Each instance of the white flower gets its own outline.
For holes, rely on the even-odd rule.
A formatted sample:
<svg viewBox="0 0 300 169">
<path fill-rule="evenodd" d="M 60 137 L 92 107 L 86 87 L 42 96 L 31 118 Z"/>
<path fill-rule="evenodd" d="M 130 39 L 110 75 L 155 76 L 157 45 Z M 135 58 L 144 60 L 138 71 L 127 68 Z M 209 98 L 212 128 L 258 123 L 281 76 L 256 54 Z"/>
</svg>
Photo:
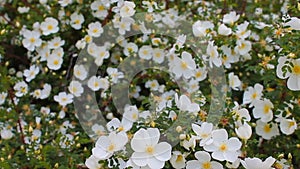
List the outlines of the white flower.
<svg viewBox="0 0 300 169">
<path fill-rule="evenodd" d="M 138 120 L 139 116 L 139 112 L 136 106 L 126 106 L 124 110 L 124 112 L 122 121 L 128 121 L 132 123 L 136 122 Z"/>
<path fill-rule="evenodd" d="M 152 52 L 153 50 L 151 46 L 147 45 L 143 45 L 139 50 L 138 55 L 139 53 L 139 57 L 143 59 L 150 60 L 152 57 Z"/>
<path fill-rule="evenodd" d="M 267 123 L 263 122 L 260 120 L 259 120 L 255 123 L 257 123 L 256 127 L 256 131 L 257 135 L 258 135 L 267 140 L 269 140 L 273 137 L 279 135 L 279 131 L 277 123 Z"/>
<path fill-rule="evenodd" d="M 228 28 L 225 24 L 221 24 L 218 28 L 218 33 L 221 35 L 227 36 L 231 34 L 232 32 L 231 28 Z"/>
<path fill-rule="evenodd" d="M 33 31 L 25 30 L 23 34 L 23 35 L 25 39 L 22 40 L 22 43 L 24 47 L 30 51 L 34 51 L 35 47 L 37 47 L 41 46 L 42 42 L 42 40 L 40 38 L 40 33 L 36 31 Z"/>
<path fill-rule="evenodd" d="M 68 88 L 69 92 L 73 94 L 73 95 L 77 97 L 81 96 L 81 94 L 82 94 L 84 90 L 81 83 L 77 81 L 71 81 L 71 83 L 70 83 Z"/>
<path fill-rule="evenodd" d="M 211 123 L 203 122 L 201 125 L 201 127 L 195 124 L 192 124 L 192 128 L 195 133 L 196 133 L 197 137 L 197 139 L 200 139 L 199 145 L 202 146 L 211 144 L 213 140 L 212 141 L 211 134 L 213 130 L 213 124 Z"/>
<path fill-rule="evenodd" d="M 196 70 L 196 65 L 194 60 L 193 59 L 191 54 L 187 52 L 183 51 L 185 52 L 182 52 L 182 58 L 175 57 L 174 62 L 174 67 L 172 68 L 172 72 L 175 73 L 176 77 L 176 78 L 180 78 L 182 76 L 187 79 L 191 78 L 193 76 L 194 72 L 195 68 Z"/>
<path fill-rule="evenodd" d="M 178 96 L 178 95 L 176 92 L 175 97 L 175 101 L 177 108 L 178 108 L 182 111 L 187 111 L 192 113 L 197 112 L 201 111 L 200 110 L 200 108 L 198 104 L 196 103 L 192 103 L 190 99 L 185 95 L 181 95 L 179 99 Z"/>
<path fill-rule="evenodd" d="M 283 25 L 285 26 L 290 26 L 290 28 L 296 30 L 300 30 L 300 19 L 296 17 L 291 17 L 289 22 L 288 20 L 288 22 Z"/>
<path fill-rule="evenodd" d="M 126 31 L 130 31 L 131 29 L 130 25 L 131 27 L 131 23 L 132 25 L 135 21 L 135 20 L 129 17 L 123 17 L 119 23 L 114 23 L 114 27 L 117 28 L 119 28 L 118 32 L 120 33 L 118 34 L 124 35 Z"/>
<path fill-rule="evenodd" d="M 193 28 L 192 26 L 194 36 L 198 37 L 202 37 L 207 35 L 207 30 L 210 29 L 214 28 L 214 24 L 212 22 L 208 21 L 197 21 L 193 24 Z"/>
<path fill-rule="evenodd" d="M 152 52 L 153 58 L 152 56 L 153 61 L 154 61 L 160 64 L 161 63 L 164 61 L 165 54 L 163 49 L 155 48 L 155 50 L 154 48 Z"/>
<path fill-rule="evenodd" d="M 132 53 L 136 53 L 138 51 L 138 47 L 135 43 L 129 42 L 131 43 L 127 43 L 125 46 L 123 51 L 126 56 L 130 56 Z"/>
<path fill-rule="evenodd" d="M 2 92 L 1 94 L 0 92 L 0 105 L 2 105 L 4 103 L 7 96 L 7 93 L 6 92 Z"/>
<path fill-rule="evenodd" d="M 121 132 L 125 132 L 129 131 L 132 127 L 132 122 L 131 122 L 127 120 L 123 120 L 124 119 L 124 117 L 121 122 L 118 118 L 111 118 L 113 119 L 106 124 L 106 129 L 107 127 L 108 131 L 112 132 L 113 131 Z"/>
<path fill-rule="evenodd" d="M 299 91 L 300 89 L 300 59 L 291 60 L 291 63 L 293 64 L 285 64 L 285 62 L 290 61 L 284 57 L 280 57 L 278 60 L 279 64 L 278 63 L 276 72 L 278 77 L 282 79 L 284 79 L 288 78 L 287 82 L 287 86 L 290 90 L 295 91 Z M 285 73 L 283 70 L 282 70 L 284 66 L 288 66 L 290 68 L 291 72 L 290 72 L 287 68 Z"/>
<path fill-rule="evenodd" d="M 106 78 L 102 78 L 94 76 L 92 76 L 88 81 L 88 86 L 91 90 L 96 91 L 100 90 L 98 89 L 103 89 L 105 90 L 109 87 L 109 83 L 107 79 Z"/>
<path fill-rule="evenodd" d="M 67 94 L 66 92 L 60 92 L 59 94 L 54 96 L 54 100 L 60 104 L 62 106 L 67 106 L 65 105 L 72 103 L 73 101 L 73 97 L 75 97 L 71 94 Z"/>
<path fill-rule="evenodd" d="M 65 7 L 71 4 L 73 0 L 59 0 L 58 3 L 63 7 Z"/>
<path fill-rule="evenodd" d="M 247 30 L 247 28 L 249 24 L 249 22 L 245 21 L 244 23 L 237 26 L 237 30 L 236 35 L 239 39 L 244 39 L 250 36 L 251 32 L 250 30 Z"/>
<path fill-rule="evenodd" d="M 262 100 L 258 100 L 254 105 L 253 114 L 255 119 L 260 118 L 262 122 L 268 122 L 272 120 L 273 118 L 273 112 L 272 110 L 274 107 L 272 103 L 269 99 L 266 99 Z"/>
<path fill-rule="evenodd" d="M 29 82 L 36 77 L 36 76 L 39 72 L 39 67 L 35 66 L 37 65 L 33 65 L 31 66 L 29 67 L 31 68 L 24 70 L 23 76 L 24 75 L 26 77 L 26 81 Z"/>
<path fill-rule="evenodd" d="M 243 99 L 243 104 L 246 104 L 251 103 L 249 107 L 252 107 L 253 105 L 254 104 L 260 99 L 262 95 L 263 87 L 262 85 L 257 83 L 257 84 L 254 85 L 254 89 L 253 87 L 248 87 L 246 91 L 244 92 Z"/>
<path fill-rule="evenodd" d="M 207 75 L 207 71 L 206 67 L 201 67 L 197 69 L 194 71 L 194 74 L 195 80 L 200 81 L 204 81 L 202 80 L 206 79 Z"/>
<path fill-rule="evenodd" d="M 214 46 L 214 42 L 213 41 L 209 41 L 206 51 L 207 54 L 209 58 L 208 59 L 210 67 L 213 67 L 213 64 L 218 67 L 220 67 L 222 65 L 222 61 L 217 50 L 218 47 L 216 46 Z M 207 56 L 203 56 L 204 60 L 207 60 Z"/>
<path fill-rule="evenodd" d="M 230 87 L 234 90 L 240 90 L 238 89 L 241 85 L 241 82 L 236 74 L 235 76 L 233 72 L 232 72 L 228 74 L 229 84 Z"/>
<path fill-rule="evenodd" d="M 293 133 L 294 133 L 294 132 L 297 128 L 297 124 L 294 118 L 293 119 L 289 119 L 283 118 L 280 121 L 280 128 L 281 132 L 287 135 L 289 135 Z"/>
<path fill-rule="evenodd" d="M 228 24 L 233 25 L 234 23 L 235 22 L 239 19 L 240 15 L 237 15 L 235 11 L 230 12 L 229 14 L 225 14 L 223 18 L 223 23 L 224 23 Z"/>
<path fill-rule="evenodd" d="M 70 22 L 71 27 L 72 27 L 77 30 L 81 29 L 82 25 L 82 24 L 84 21 L 84 16 L 82 14 L 74 13 L 70 16 L 71 21 Z"/>
<path fill-rule="evenodd" d="M 79 79 L 82 80 L 86 79 L 87 75 L 87 72 L 84 66 L 82 65 L 75 65 L 74 68 L 74 76 Z"/>
<path fill-rule="evenodd" d="M 142 167 L 148 165 L 150 168 L 155 169 L 163 168 L 165 164 L 165 161 L 168 161 L 171 157 L 171 149 L 172 149 L 171 145 L 166 142 L 162 142 L 158 143 L 160 137 L 160 133 L 158 129 L 156 128 L 148 128 L 147 130 L 142 128 L 135 133 L 131 141 L 131 148 L 132 148 L 134 152 L 131 157 L 133 163 L 137 165 Z"/>
<path fill-rule="evenodd" d="M 51 54 L 47 59 L 47 65 L 49 69 L 56 70 L 60 69 L 63 62 L 63 58 L 54 54 Z"/>
<path fill-rule="evenodd" d="M 273 165 L 276 160 L 276 159 L 272 158 L 274 157 L 268 157 L 263 163 L 261 159 L 254 157 L 256 158 L 245 158 L 245 160 L 241 160 L 242 165 L 247 169 L 274 169 L 271 166 Z"/>
<path fill-rule="evenodd" d="M 173 168 L 178 169 L 184 168 L 186 164 L 185 165 L 186 160 L 185 157 L 186 155 L 181 153 L 180 151 L 173 151 L 172 154 L 170 161 L 171 164 Z"/>
<path fill-rule="evenodd" d="M 157 91 L 159 88 L 159 84 L 157 80 L 149 80 L 145 83 L 145 87 L 148 88 L 150 88 L 151 91 Z"/>
<path fill-rule="evenodd" d="M 108 13 L 108 9 L 110 6 L 109 2 L 108 2 L 105 0 L 97 0 L 92 3 L 91 4 L 91 8 L 93 11 L 93 16 L 97 17 L 98 18 L 102 19 L 106 17 Z"/>
<path fill-rule="evenodd" d="M 208 145 L 204 145 L 204 150 L 205 150 L 209 152 L 213 152 L 212 155 L 213 158 L 220 161 L 224 161 L 225 160 L 230 162 L 234 162 L 238 157 L 240 148 L 241 148 L 242 144 L 236 137 L 230 137 L 232 138 L 228 139 L 228 134 L 226 130 L 224 129 L 217 129 L 212 132 L 212 137 L 213 141 L 212 143 Z"/>
<path fill-rule="evenodd" d="M 115 133 L 116 132 L 112 132 L 107 136 L 100 136 L 96 143 L 95 148 L 92 149 L 92 155 L 101 160 L 107 159 L 111 157 L 115 152 L 122 150 L 128 141 L 128 139 L 127 135 L 123 132 Z"/>
<path fill-rule="evenodd" d="M 99 158 L 98 160 L 95 156 L 91 155 L 87 160 L 86 158 L 85 165 L 90 169 L 98 169 L 102 168 L 102 164 L 99 163 Z"/>
<path fill-rule="evenodd" d="M 111 80 L 113 83 L 117 83 L 118 81 L 118 79 L 120 79 L 124 77 L 124 74 L 122 72 L 118 72 L 118 70 L 119 69 L 115 68 L 108 67 L 107 70 L 108 75 L 110 76 Z"/>
<path fill-rule="evenodd" d="M 50 94 L 52 89 L 51 85 L 50 85 L 46 83 L 45 85 L 44 83 L 43 90 L 42 89 L 41 94 L 40 99 L 44 99 L 48 98 Z"/>
<path fill-rule="evenodd" d="M 134 2 L 126 1 L 124 1 L 124 3 L 122 7 L 120 9 L 120 16 L 123 17 L 129 17 L 134 15 L 135 13 L 135 9 L 134 11 L 135 6 L 136 6 Z"/>
<path fill-rule="evenodd" d="M 62 37 L 56 37 L 54 38 L 48 42 L 48 45 L 49 49 L 55 49 L 59 48 L 65 44 L 65 41 L 60 38 Z"/>
<path fill-rule="evenodd" d="M 88 28 L 89 28 L 87 32 L 88 34 L 89 35 L 93 37 L 101 37 L 99 36 L 103 33 L 103 29 L 101 24 L 99 24 L 101 23 L 97 21 L 97 22 L 90 23 L 88 26 Z"/>
<path fill-rule="evenodd" d="M 22 97 L 24 95 L 28 93 L 28 85 L 23 81 L 16 83 L 14 87 L 15 92 L 16 91 L 15 95 L 18 97 Z"/>
<path fill-rule="evenodd" d="M 247 140 L 251 137 L 252 133 L 252 129 L 250 125 L 247 123 L 242 124 L 244 125 L 238 126 L 238 128 L 235 128 L 235 131 L 239 138 L 243 140 Z"/>
<path fill-rule="evenodd" d="M 29 12 L 30 8 L 28 7 L 18 7 L 17 9 L 20 14 L 26 13 Z"/>
<path fill-rule="evenodd" d="M 43 35 L 49 35 L 53 33 L 55 33 L 59 31 L 58 22 L 55 18 L 51 17 L 47 17 L 44 22 L 41 23 L 40 27 L 43 33 Z"/>
<path fill-rule="evenodd" d="M 238 40 L 236 43 L 235 51 L 239 53 L 240 55 L 244 55 L 249 54 L 247 53 L 251 50 L 252 46 L 251 42 L 246 40 Z"/>
<path fill-rule="evenodd" d="M 223 169 L 223 166 L 219 162 L 211 161 L 211 157 L 210 154 L 204 151 L 199 151 L 195 153 L 195 156 L 197 160 L 192 160 L 187 162 L 187 164 L 186 169 Z"/>
<path fill-rule="evenodd" d="M 10 129 L 2 129 L 0 135 L 1 135 L 1 139 L 7 140 L 12 138 L 14 134 L 12 132 Z"/>
<path fill-rule="evenodd" d="M 105 134 L 106 132 L 105 128 L 101 125 L 97 124 L 94 124 L 91 128 L 94 133 L 98 136 L 101 136 Z"/>
</svg>

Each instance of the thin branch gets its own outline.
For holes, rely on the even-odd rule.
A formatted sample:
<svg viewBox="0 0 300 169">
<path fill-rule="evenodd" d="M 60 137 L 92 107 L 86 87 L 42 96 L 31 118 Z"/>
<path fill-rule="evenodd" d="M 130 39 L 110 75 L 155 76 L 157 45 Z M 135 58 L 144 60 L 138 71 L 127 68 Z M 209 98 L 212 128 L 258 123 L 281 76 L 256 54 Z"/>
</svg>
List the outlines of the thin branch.
<svg viewBox="0 0 300 169">
<path fill-rule="evenodd" d="M 14 91 L 11 87 L 9 90 L 10 91 L 8 91 L 11 102 L 15 110 L 19 116 L 18 119 L 18 123 L 17 121 L 19 129 L 21 134 L 20 138 L 22 143 L 25 144 L 24 134 L 21 122 L 20 116 L 20 112 L 13 99 L 14 97 Z"/>
</svg>

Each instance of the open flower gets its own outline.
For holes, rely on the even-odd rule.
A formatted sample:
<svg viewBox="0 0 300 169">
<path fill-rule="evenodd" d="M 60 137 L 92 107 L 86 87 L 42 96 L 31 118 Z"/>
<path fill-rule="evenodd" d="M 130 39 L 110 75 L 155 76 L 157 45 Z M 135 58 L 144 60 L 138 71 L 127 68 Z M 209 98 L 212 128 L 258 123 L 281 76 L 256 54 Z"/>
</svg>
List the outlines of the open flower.
<svg viewBox="0 0 300 169">
<path fill-rule="evenodd" d="M 215 46 L 214 47 L 214 43 L 213 41 L 209 41 L 208 44 L 206 51 L 207 56 L 203 56 L 205 60 L 208 60 L 209 62 L 210 67 L 213 67 L 213 63 L 216 67 L 220 67 L 222 65 L 222 61 L 220 57 L 219 58 L 219 54 L 217 48 L 219 47 Z"/>
<path fill-rule="evenodd" d="M 24 70 L 24 74 L 23 75 L 27 78 L 25 79 L 28 83 L 29 82 L 36 77 L 36 76 L 39 72 L 39 67 L 35 66 L 37 65 L 33 65 L 28 69 Z"/>
<path fill-rule="evenodd" d="M 68 88 L 69 92 L 73 94 L 73 95 L 77 97 L 81 96 L 81 94 L 82 94 L 84 90 L 81 83 L 77 81 L 71 81 L 71 83 L 70 83 Z"/>
<path fill-rule="evenodd" d="M 74 68 L 74 73 L 73 73 L 75 77 L 81 80 L 87 79 L 86 78 L 88 73 L 87 72 L 84 66 L 82 65 L 75 65 Z"/>
<path fill-rule="evenodd" d="M 133 163 L 138 166 L 142 167 L 148 165 L 150 168 L 155 169 L 163 168 L 165 164 L 165 161 L 169 160 L 171 157 L 171 145 L 166 142 L 162 142 L 158 143 L 160 137 L 160 133 L 158 129 L 156 128 L 150 128 L 146 129 L 141 129 L 136 132 L 133 137 L 131 141 L 131 146 L 134 151 L 134 152 L 131 157 Z"/>
<path fill-rule="evenodd" d="M 196 70 L 196 65 L 194 59 L 193 59 L 191 54 L 187 52 L 183 51 L 181 57 L 182 55 L 182 59 L 175 57 L 174 62 L 174 66 L 172 70 L 173 73 L 175 73 L 175 76 L 178 78 L 182 76 L 187 79 L 191 78 L 193 76 L 194 72 L 195 68 Z"/>
<path fill-rule="evenodd" d="M 46 18 L 44 22 L 41 23 L 40 27 L 43 33 L 43 35 L 49 35 L 53 33 L 55 33 L 59 31 L 58 22 L 55 18 L 51 17 L 47 17 L 49 18 Z"/>
<path fill-rule="evenodd" d="M 223 166 L 219 162 L 211 161 L 211 157 L 210 154 L 204 151 L 199 151 L 195 153 L 195 156 L 197 160 L 192 160 L 187 162 L 187 164 L 186 168 L 189 169 L 223 169 Z"/>
<path fill-rule="evenodd" d="M 175 102 L 177 107 L 182 111 L 187 111 L 192 113 L 200 111 L 200 108 L 198 104 L 196 103 L 192 103 L 190 99 L 185 95 L 181 95 L 179 99 L 178 96 L 178 95 L 176 92 L 175 97 Z"/>
<path fill-rule="evenodd" d="M 120 9 L 120 16 L 123 17 L 129 17 L 134 15 L 135 13 L 135 9 L 134 11 L 135 6 L 136 6 L 134 2 L 126 1 L 124 1 L 124 3 Z"/>
<path fill-rule="evenodd" d="M 71 27 L 72 27 L 77 30 L 81 29 L 82 25 L 82 24 L 84 21 L 84 16 L 82 14 L 74 13 L 70 16 L 71 21 L 70 22 Z"/>
<path fill-rule="evenodd" d="M 54 96 L 54 100 L 60 104 L 62 106 L 67 106 L 65 105 L 72 103 L 73 101 L 73 97 L 75 97 L 71 94 L 67 94 L 66 92 L 60 92 L 59 94 Z"/>
<path fill-rule="evenodd" d="M 300 59 L 291 60 L 291 63 L 293 64 L 285 64 L 285 62 L 289 61 L 288 59 L 284 57 L 280 57 L 278 60 L 279 64 L 278 63 L 276 72 L 278 77 L 282 79 L 284 79 L 288 78 L 287 85 L 287 87 L 291 90 L 295 91 L 299 91 L 300 89 Z M 285 66 L 289 66 L 291 71 L 288 70 L 284 71 L 281 69 Z"/>
<path fill-rule="evenodd" d="M 292 119 L 281 118 L 280 121 L 280 128 L 281 132 L 287 135 L 289 135 L 293 133 L 294 133 L 294 132 L 297 128 L 297 124 L 294 118 Z"/>
<path fill-rule="evenodd" d="M 257 83 L 257 84 L 254 85 L 254 89 L 253 87 L 248 87 L 246 91 L 244 92 L 243 99 L 243 104 L 246 104 L 251 103 L 249 107 L 252 107 L 253 105 L 254 104 L 260 99 L 263 94 L 262 95 L 263 87 L 262 85 Z"/>
<path fill-rule="evenodd" d="M 263 163 L 261 159 L 254 157 L 256 158 L 245 158 L 245 160 L 241 160 L 242 165 L 247 169 L 274 169 L 270 166 L 272 166 L 276 160 L 272 157 L 268 157 Z"/>
<path fill-rule="evenodd" d="M 235 76 L 233 72 L 232 72 L 228 74 L 229 84 L 230 87 L 234 90 L 240 90 L 238 89 L 241 85 L 241 82 L 236 74 Z"/>
<path fill-rule="evenodd" d="M 242 144 L 239 140 L 239 139 L 235 137 L 230 137 L 232 138 L 228 139 L 228 134 L 226 130 L 224 129 L 217 129 L 212 132 L 212 137 L 213 141 L 212 143 L 208 145 L 204 145 L 204 150 L 209 151 L 207 152 L 212 152 L 212 157 L 217 160 L 222 161 L 227 160 L 225 161 L 233 162 L 238 158 L 240 147 L 241 149 Z"/>
<path fill-rule="evenodd" d="M 265 99 L 263 100 L 259 100 L 255 103 L 253 111 L 253 114 L 255 118 L 260 118 L 262 122 L 268 122 L 272 120 L 273 118 L 273 112 L 272 110 L 274 107 L 272 103 L 269 99 Z"/>
<path fill-rule="evenodd" d="M 89 28 L 87 32 L 90 36 L 95 37 L 101 37 L 99 36 L 103 33 L 103 29 L 101 24 L 99 23 L 101 22 L 93 22 L 95 23 L 91 23 L 88 25 L 88 29 Z"/>
<path fill-rule="evenodd" d="M 185 167 L 186 160 L 185 158 L 187 154 L 183 154 L 179 151 L 173 151 L 172 154 L 170 161 L 170 162 L 173 168 L 174 167 L 176 169 L 180 169 Z"/>
<path fill-rule="evenodd" d="M 223 18 L 223 23 L 229 24 L 232 25 L 239 19 L 240 15 L 237 15 L 235 11 L 230 12 L 229 14 L 225 14 Z"/>
<path fill-rule="evenodd" d="M 272 122 L 273 123 L 267 123 L 263 122 L 260 120 L 259 120 L 255 123 L 257 124 L 255 130 L 256 128 L 256 131 L 257 135 L 258 135 L 267 140 L 270 140 L 271 138 L 276 136 L 279 135 L 279 131 L 278 126 L 277 124 Z"/>
<path fill-rule="evenodd" d="M 23 81 L 16 83 L 14 87 L 15 92 L 16 91 L 15 95 L 18 97 L 22 97 L 24 95 L 28 93 L 28 85 Z"/>
<path fill-rule="evenodd" d="M 210 29 L 214 28 L 214 24 L 212 22 L 208 21 L 197 21 L 193 24 L 193 28 L 192 26 L 194 36 L 199 37 L 203 37 L 207 35 L 207 30 Z"/>
<path fill-rule="evenodd" d="M 199 144 L 201 146 L 208 145 L 212 143 L 213 141 L 211 137 L 211 134 L 213 130 L 213 125 L 214 124 L 205 122 L 201 124 L 201 127 L 195 124 L 192 124 L 192 128 L 195 133 L 196 133 L 197 137 L 197 138 L 201 140 Z"/>
<path fill-rule="evenodd" d="M 116 152 L 122 150 L 128 141 L 128 139 L 127 135 L 123 132 L 115 133 L 116 132 L 112 132 L 107 136 L 100 136 L 96 143 L 95 148 L 92 149 L 92 152 L 93 156 L 94 156 L 100 160 L 108 159 L 109 158 Z"/>
<path fill-rule="evenodd" d="M 23 34 L 23 35 L 25 39 L 22 40 L 22 43 L 24 47 L 30 51 L 34 51 L 35 49 L 35 47 L 37 47 L 41 46 L 42 42 L 42 40 L 40 38 L 40 33 L 36 31 L 33 31 L 25 30 Z"/>
</svg>

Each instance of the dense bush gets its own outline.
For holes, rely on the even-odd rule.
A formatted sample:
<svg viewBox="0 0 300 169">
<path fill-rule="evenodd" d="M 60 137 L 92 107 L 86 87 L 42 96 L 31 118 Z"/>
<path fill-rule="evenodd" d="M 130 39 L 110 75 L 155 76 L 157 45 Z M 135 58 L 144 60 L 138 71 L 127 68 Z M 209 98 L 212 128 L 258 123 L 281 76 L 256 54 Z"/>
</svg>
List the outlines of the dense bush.
<svg viewBox="0 0 300 169">
<path fill-rule="evenodd" d="M 300 43 L 300 21 L 299 17 L 300 3 L 291 0 L 267 1 L 254 0 L 188 1 L 168 0 L 164 1 L 82 0 L 0 0 L 0 135 L 0 168 L 182 168 L 202 168 L 207 169 L 230 168 L 265 169 L 273 167 L 277 169 L 300 168 L 300 133 L 299 129 L 300 113 Z"/>
</svg>

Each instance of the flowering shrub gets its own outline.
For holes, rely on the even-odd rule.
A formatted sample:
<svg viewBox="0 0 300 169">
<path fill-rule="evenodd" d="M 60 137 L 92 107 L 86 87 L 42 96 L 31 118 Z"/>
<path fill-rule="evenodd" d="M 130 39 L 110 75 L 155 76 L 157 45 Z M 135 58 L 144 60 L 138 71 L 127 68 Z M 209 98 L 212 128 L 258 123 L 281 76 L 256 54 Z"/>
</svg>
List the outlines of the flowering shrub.
<svg viewBox="0 0 300 169">
<path fill-rule="evenodd" d="M 21 0 L 0 0 L 0 74 L 0 148 L 0 168 L 146 168 L 198 168 L 209 169 L 230 168 L 263 169 L 274 168 L 279 169 L 300 168 L 300 133 L 299 129 L 300 113 L 300 73 L 299 42 L 300 34 L 299 3 L 287 0 L 273 1 L 246 0 L 240 1 L 178 1 L 174 0 L 158 1 L 88 0 Z"/>
</svg>

